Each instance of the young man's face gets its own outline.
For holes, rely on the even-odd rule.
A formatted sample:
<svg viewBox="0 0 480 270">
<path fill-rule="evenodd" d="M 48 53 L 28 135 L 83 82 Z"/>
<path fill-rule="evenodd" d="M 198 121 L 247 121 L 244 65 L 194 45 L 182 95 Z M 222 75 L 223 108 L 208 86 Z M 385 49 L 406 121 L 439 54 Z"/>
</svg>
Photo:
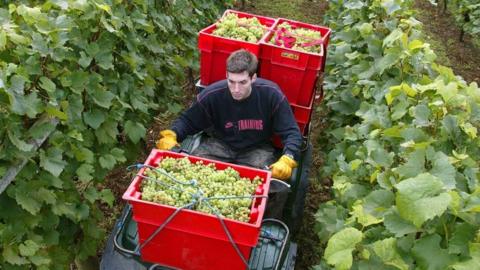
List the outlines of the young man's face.
<svg viewBox="0 0 480 270">
<path fill-rule="evenodd" d="M 246 98 L 250 95 L 252 88 L 252 84 L 256 79 L 256 73 L 251 78 L 246 70 L 245 72 L 239 73 L 235 73 L 227 72 L 227 80 L 229 89 L 233 99 L 240 101 Z"/>
</svg>

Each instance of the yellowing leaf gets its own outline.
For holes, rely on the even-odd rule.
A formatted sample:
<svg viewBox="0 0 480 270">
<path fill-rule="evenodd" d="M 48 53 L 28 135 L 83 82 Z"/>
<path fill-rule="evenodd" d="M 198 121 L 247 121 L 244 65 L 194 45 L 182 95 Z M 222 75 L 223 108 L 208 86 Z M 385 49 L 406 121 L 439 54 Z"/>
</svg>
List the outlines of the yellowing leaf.
<svg viewBox="0 0 480 270">
<path fill-rule="evenodd" d="M 452 98 L 457 95 L 458 91 L 458 87 L 457 83 L 453 82 L 451 82 L 447 85 L 444 85 L 443 82 L 440 82 L 436 85 L 438 86 L 437 90 L 438 92 L 442 97 L 446 103 Z"/>
<path fill-rule="evenodd" d="M 48 114 L 50 116 L 56 117 L 60 119 L 61 120 L 67 120 L 67 114 L 54 107 L 48 106 L 45 110 Z"/>
<path fill-rule="evenodd" d="M 96 2 L 96 6 L 100 9 L 101 9 L 110 14 L 111 14 L 111 10 L 110 6 L 103 4 L 97 4 Z"/>
<path fill-rule="evenodd" d="M 394 97 L 393 97 L 392 93 L 387 93 L 385 96 L 385 97 L 387 104 L 387 105 L 391 105 L 393 101 Z"/>
<path fill-rule="evenodd" d="M 381 223 L 384 219 L 377 218 L 371 214 L 365 213 L 363 206 L 360 200 L 360 204 L 356 204 L 351 208 L 354 210 L 349 213 L 356 219 L 358 223 L 362 224 L 364 227 L 375 224 Z"/>
<path fill-rule="evenodd" d="M 473 139 L 477 137 L 477 128 L 470 123 L 469 124 L 468 122 L 461 125 L 462 130 L 471 138 Z"/>
<path fill-rule="evenodd" d="M 416 96 L 417 92 L 414 88 L 410 87 L 408 84 L 404 83 L 400 84 L 402 85 L 402 89 L 404 93 L 411 97 L 412 97 Z"/>
<path fill-rule="evenodd" d="M 454 150 L 452 150 L 452 153 L 454 157 L 460 160 L 464 160 L 468 158 L 469 156 L 470 155 L 466 154 L 459 153 Z"/>
<path fill-rule="evenodd" d="M 362 240 L 363 236 L 362 232 L 354 228 L 345 228 L 332 236 L 329 240 L 324 255 L 326 260 L 328 264 L 335 266 L 335 269 L 342 270 L 346 270 L 351 268 L 353 260 L 352 252 L 357 244 Z"/>
<path fill-rule="evenodd" d="M 418 40 L 415 40 L 411 41 L 408 45 L 409 52 L 410 51 L 412 51 L 419 48 L 423 48 L 424 47 L 424 43 L 422 41 Z"/>
<path fill-rule="evenodd" d="M 356 159 L 350 162 L 350 166 L 353 171 L 357 169 L 358 168 L 361 163 L 362 165 L 362 160 L 358 159 Z"/>
</svg>

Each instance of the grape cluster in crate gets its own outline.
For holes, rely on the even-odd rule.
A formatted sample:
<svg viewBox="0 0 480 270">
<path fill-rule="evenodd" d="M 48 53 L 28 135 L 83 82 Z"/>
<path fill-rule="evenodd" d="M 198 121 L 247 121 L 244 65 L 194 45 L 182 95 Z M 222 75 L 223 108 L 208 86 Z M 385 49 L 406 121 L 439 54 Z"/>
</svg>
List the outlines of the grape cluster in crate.
<svg viewBox="0 0 480 270">
<path fill-rule="evenodd" d="M 216 28 L 213 32 L 213 34 L 218 36 L 240 40 L 255 43 L 259 41 L 265 33 L 266 29 L 260 22 L 256 17 L 248 18 L 240 18 L 234 13 L 229 13 L 222 18 L 216 25 Z"/>
<path fill-rule="evenodd" d="M 248 178 L 242 178 L 237 171 L 229 167 L 224 170 L 216 170 L 214 163 L 206 164 L 200 161 L 193 164 L 188 158 L 177 159 L 166 157 L 160 162 L 157 168 L 147 168 L 144 173 L 144 181 L 142 181 L 142 199 L 144 200 L 176 207 L 182 207 L 195 201 L 193 209 L 204 213 L 215 214 L 215 210 L 224 217 L 248 223 L 252 201 L 252 197 L 256 189 L 262 182 L 261 178 L 257 176 L 252 180 Z"/>
<path fill-rule="evenodd" d="M 277 25 L 276 30 L 273 36 L 270 40 L 270 44 L 272 44 L 294 50 L 313 53 L 321 53 L 322 50 L 320 42 L 322 38 L 321 32 L 305 28 L 293 26 L 287 22 L 283 22 Z"/>
</svg>

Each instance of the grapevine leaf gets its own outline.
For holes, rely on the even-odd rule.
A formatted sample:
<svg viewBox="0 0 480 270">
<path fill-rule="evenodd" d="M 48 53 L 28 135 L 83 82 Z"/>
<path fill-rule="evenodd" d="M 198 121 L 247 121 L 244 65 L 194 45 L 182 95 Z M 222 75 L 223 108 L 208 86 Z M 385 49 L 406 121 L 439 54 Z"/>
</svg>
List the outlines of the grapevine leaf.
<svg viewBox="0 0 480 270">
<path fill-rule="evenodd" d="M 394 154 L 395 153 L 390 153 L 385 150 L 386 149 L 379 149 L 381 148 L 373 150 L 370 155 L 372 159 L 377 164 L 384 167 L 390 167 L 393 162 Z"/>
<path fill-rule="evenodd" d="M 452 268 L 456 270 L 470 270 L 478 268 L 480 264 L 480 244 L 478 243 L 469 243 L 469 248 L 471 259 L 453 264 Z"/>
<path fill-rule="evenodd" d="M 406 158 L 407 162 L 406 163 L 399 166 L 396 170 L 397 173 L 404 178 L 408 178 L 413 177 L 425 171 L 425 150 L 421 149 L 418 149 L 413 152 Z"/>
<path fill-rule="evenodd" d="M 93 166 L 91 164 L 85 163 L 84 163 L 76 170 L 76 174 L 78 175 L 80 181 L 87 183 L 88 182 L 92 180 L 93 178 L 94 171 L 95 171 Z"/>
<path fill-rule="evenodd" d="M 407 221 L 400 217 L 396 211 L 392 211 L 384 216 L 384 224 L 387 230 L 394 234 L 395 234 L 396 237 L 400 237 L 407 234 L 413 233 L 417 231 L 416 227 L 411 223 Z"/>
<path fill-rule="evenodd" d="M 103 51 L 95 56 L 95 60 L 97 61 L 99 66 L 103 69 L 107 70 L 108 69 L 112 69 L 114 68 L 112 63 L 113 61 L 113 57 L 112 53 L 107 51 Z"/>
<path fill-rule="evenodd" d="M 53 204 L 55 203 L 57 198 L 55 194 L 52 190 L 48 190 L 48 189 L 41 187 L 43 188 L 37 189 L 39 190 L 35 192 L 35 197 L 44 202 L 48 204 Z"/>
<path fill-rule="evenodd" d="M 20 115 L 26 115 L 29 117 L 33 118 L 38 114 L 42 112 L 44 107 L 41 100 L 38 97 L 36 92 L 33 92 L 29 94 L 24 96 L 22 95 L 15 95 L 12 100 L 12 111 Z"/>
<path fill-rule="evenodd" d="M 379 59 L 380 60 L 375 61 L 375 69 L 379 74 L 383 74 L 383 73 L 386 69 L 391 67 L 399 61 L 400 57 L 400 53 L 398 52 L 391 52 L 387 54 Z"/>
<path fill-rule="evenodd" d="M 86 199 L 91 203 L 93 203 L 98 199 L 99 195 L 98 191 L 93 187 L 88 187 L 84 193 L 83 194 Z"/>
<path fill-rule="evenodd" d="M 468 122 L 461 125 L 462 130 L 472 139 L 475 139 L 477 136 L 477 128 L 470 123 L 469 124 Z"/>
<path fill-rule="evenodd" d="M 26 152 L 28 152 L 32 150 L 34 145 L 30 144 L 27 143 L 19 139 L 17 135 L 12 133 L 10 130 L 7 130 L 7 133 L 8 137 L 13 144 L 20 150 Z"/>
<path fill-rule="evenodd" d="M 421 269 L 434 270 L 441 270 L 445 269 L 454 262 L 454 256 L 449 254 L 446 249 L 442 249 L 440 246 L 441 237 L 437 234 L 433 234 L 422 238 L 417 241 L 412 249 L 412 254 L 416 261 L 418 265 Z"/>
<path fill-rule="evenodd" d="M 116 163 L 116 161 L 115 157 L 109 154 L 103 155 L 105 156 L 100 157 L 99 161 L 102 168 L 109 169 L 113 169 Z"/>
<path fill-rule="evenodd" d="M 28 260 L 20 256 L 19 255 L 17 251 L 11 246 L 9 245 L 5 245 L 7 246 L 3 246 L 3 250 L 2 255 L 5 261 L 11 264 L 16 265 L 24 265 L 28 263 Z"/>
<path fill-rule="evenodd" d="M 115 96 L 114 94 L 108 91 L 100 89 L 95 89 L 93 93 L 93 98 L 96 104 L 104 108 L 109 109 L 112 101 Z"/>
<path fill-rule="evenodd" d="M 90 149 L 82 147 L 83 148 L 77 149 L 74 151 L 75 157 L 77 160 L 83 162 L 92 164 L 94 161 L 94 154 Z"/>
<path fill-rule="evenodd" d="M 422 48 L 424 47 L 424 43 L 420 40 L 415 40 L 411 41 L 408 45 L 408 49 L 411 53 L 412 52 L 417 49 Z"/>
<path fill-rule="evenodd" d="M 345 3 L 345 7 L 352 10 L 359 9 L 361 9 L 365 4 L 361 1 L 350 1 Z"/>
<path fill-rule="evenodd" d="M 24 209 L 33 215 L 36 215 L 40 210 L 42 206 L 41 202 L 37 201 L 32 194 L 33 191 L 28 189 L 26 185 L 21 185 L 15 189 L 15 198 L 18 204 Z"/>
<path fill-rule="evenodd" d="M 418 229 L 426 221 L 436 216 L 442 215 L 446 210 L 450 202 L 451 198 L 449 194 L 443 191 L 444 185 L 437 177 L 427 173 L 423 173 L 414 178 L 409 178 L 395 185 L 398 191 L 396 197 L 396 203 L 398 211 L 401 217 L 413 223 Z"/>
<path fill-rule="evenodd" d="M 49 257 L 38 254 L 36 254 L 34 255 L 29 257 L 29 260 L 34 264 L 37 266 L 45 266 L 48 267 L 48 266 L 51 262 L 51 260 Z M 40 267 L 38 269 L 40 270 Z M 45 268 L 47 269 L 49 268 Z"/>
<path fill-rule="evenodd" d="M 397 138 L 401 138 L 401 132 L 402 128 L 400 126 L 396 125 L 394 126 L 393 126 L 384 130 L 383 135 L 387 137 Z"/>
<path fill-rule="evenodd" d="M 429 173 L 439 178 L 444 184 L 447 189 L 454 189 L 456 184 L 455 175 L 456 175 L 456 171 L 453 165 L 449 162 L 449 158 L 444 153 L 440 152 L 436 152 L 432 158 L 429 158 L 433 164 L 433 166 Z"/>
<path fill-rule="evenodd" d="M 383 220 L 365 212 L 360 200 L 357 203 L 352 206 L 352 210 L 350 213 L 352 217 L 352 218 L 356 219 L 358 223 L 362 224 L 362 226 L 366 227 L 375 224 L 381 223 Z"/>
<path fill-rule="evenodd" d="M 121 163 L 126 161 L 125 152 L 125 151 L 119 148 L 113 148 L 110 152 L 115 158 L 117 161 Z"/>
<path fill-rule="evenodd" d="M 86 220 L 89 216 L 90 211 L 90 207 L 86 204 L 84 203 L 82 203 L 78 205 L 75 212 L 76 219 L 77 221 Z"/>
<path fill-rule="evenodd" d="M 108 143 L 115 142 L 116 140 L 116 136 L 118 135 L 117 124 L 116 122 L 106 120 L 97 130 L 96 128 L 95 133 L 100 143 Z"/>
<path fill-rule="evenodd" d="M 67 120 L 68 118 L 67 114 L 64 112 L 55 107 L 51 106 L 47 106 L 47 108 L 45 110 L 49 116 L 54 117 L 56 117 L 60 119 L 61 120 Z"/>
<path fill-rule="evenodd" d="M 146 130 L 144 126 L 140 123 L 136 122 L 131 122 L 133 121 L 128 120 L 125 125 L 125 131 L 126 133 L 133 143 L 138 143 L 140 139 L 141 139 L 145 136 L 146 132 Z"/>
<path fill-rule="evenodd" d="M 402 30 L 397 28 L 398 29 L 394 29 L 388 36 L 384 38 L 383 43 L 383 47 L 390 47 L 393 43 L 401 38 L 403 34 L 403 32 Z"/>
<path fill-rule="evenodd" d="M 24 93 L 24 87 L 26 80 L 23 76 L 15 75 L 11 77 L 11 85 L 9 89 L 11 92 L 12 93 L 20 95 L 23 95 Z"/>
<path fill-rule="evenodd" d="M 398 120 L 402 118 L 408 111 L 408 109 L 410 106 L 410 105 L 406 100 L 402 99 L 392 108 L 392 112 L 391 116 L 392 120 Z"/>
<path fill-rule="evenodd" d="M 89 75 L 87 72 L 77 71 L 76 72 L 72 72 L 71 76 L 70 74 L 69 80 L 71 81 L 71 87 L 70 85 L 72 92 L 73 92 L 77 94 L 81 94 L 85 88 L 87 83 L 89 79 Z"/>
<path fill-rule="evenodd" d="M 44 238 L 45 244 L 50 245 L 57 245 L 59 242 L 59 233 L 53 229 L 51 230 L 46 232 L 44 236 Z M 57 218 L 58 220 L 58 217 Z"/>
<path fill-rule="evenodd" d="M 385 190 L 374 190 L 363 199 L 363 203 L 364 209 L 367 213 L 371 214 L 377 217 L 382 217 L 386 210 L 387 210 L 392 206 L 394 199 L 394 194 L 389 190 Z"/>
<path fill-rule="evenodd" d="M 52 123 L 48 121 L 48 122 L 35 123 L 29 130 L 29 134 L 32 138 L 37 139 L 39 139 L 45 136 L 55 130 L 55 125 Z"/>
<path fill-rule="evenodd" d="M 39 249 L 40 247 L 38 244 L 31 240 L 26 240 L 25 242 L 19 245 L 19 251 L 21 255 L 25 257 L 29 256 L 33 256 Z"/>
<path fill-rule="evenodd" d="M 80 57 L 78 61 L 79 65 L 83 67 L 83 68 L 87 68 L 90 64 L 93 58 L 86 55 L 84 51 L 80 52 Z"/>
<path fill-rule="evenodd" d="M 456 223 L 454 231 L 452 237 L 448 243 L 448 250 L 450 254 L 457 254 L 468 255 L 468 244 L 471 240 L 475 238 L 476 231 L 475 227 L 467 223 Z"/>
<path fill-rule="evenodd" d="M 340 231 L 344 226 L 348 211 L 340 205 L 336 205 L 332 202 L 328 202 L 320 205 L 319 209 L 315 215 L 316 223 L 316 231 L 320 239 L 327 239 L 331 237 L 334 233 Z"/>
<path fill-rule="evenodd" d="M 442 121 L 442 129 L 446 134 L 450 136 L 451 139 L 455 140 L 460 137 L 461 132 L 459 127 L 458 126 L 456 117 L 452 115 L 446 115 Z"/>
<path fill-rule="evenodd" d="M 442 97 L 445 102 L 448 103 L 449 100 L 456 96 L 458 92 L 458 88 L 457 83 L 453 82 L 451 82 L 447 85 L 445 85 L 441 82 L 440 82 L 438 83 L 437 84 L 438 88 L 438 92 Z"/>
<path fill-rule="evenodd" d="M 51 147 L 46 153 L 44 150 L 40 150 L 40 166 L 49 172 L 56 177 L 58 177 L 61 173 L 66 165 L 67 164 L 62 158 L 63 151 L 60 149 L 56 147 Z"/>
<path fill-rule="evenodd" d="M 363 233 L 354 228 L 345 228 L 332 236 L 329 240 L 324 254 L 325 258 L 330 265 L 334 265 L 336 269 L 342 270 L 351 269 L 353 259 L 352 252 L 355 248 L 356 244 L 362 241 Z"/>
<path fill-rule="evenodd" d="M 45 90 L 50 93 L 54 93 L 56 89 L 56 87 L 55 83 L 48 78 L 46 77 L 41 77 L 40 80 L 40 87 L 44 89 Z"/>
<path fill-rule="evenodd" d="M 52 206 L 52 209 L 53 213 L 59 216 L 64 215 L 70 219 L 74 221 L 77 221 L 76 216 L 76 209 L 75 205 L 69 202 L 65 202 L 61 201 L 59 203 Z"/>
<path fill-rule="evenodd" d="M 382 0 L 381 3 L 382 7 L 384 8 L 388 15 L 392 15 L 395 11 L 400 10 L 401 10 L 401 7 L 399 3 L 399 0 Z"/>
<path fill-rule="evenodd" d="M 470 190 L 475 190 L 477 186 L 478 181 L 477 180 L 477 175 L 479 172 L 479 168 L 468 168 L 464 170 L 464 174 L 467 178 L 468 182 L 467 183 Z"/>
<path fill-rule="evenodd" d="M 421 127 L 428 126 L 430 123 L 429 119 L 430 115 L 430 110 L 427 105 L 421 104 L 420 104 L 414 107 L 414 115 L 415 119 L 412 123 L 418 127 Z"/>
<path fill-rule="evenodd" d="M 397 241 L 394 237 L 381 240 L 377 241 L 372 244 L 373 249 L 376 255 L 382 260 L 384 264 L 389 265 L 401 270 L 408 270 L 409 266 L 402 258 L 398 252 L 397 247 Z"/>
<path fill-rule="evenodd" d="M 328 103 L 328 104 L 333 110 L 341 113 L 345 115 L 349 115 L 354 113 L 359 109 L 360 101 L 352 95 L 351 91 L 342 91 L 340 94 L 340 99 L 337 101 L 333 101 Z"/>
<path fill-rule="evenodd" d="M 100 196 L 101 200 L 108 204 L 111 208 L 112 207 L 115 200 L 115 199 L 114 195 L 110 189 L 104 189 L 100 192 Z"/>
<path fill-rule="evenodd" d="M 93 110 L 88 112 L 84 112 L 83 117 L 84 120 L 86 124 L 87 124 L 94 129 L 97 129 L 105 120 L 105 113 L 99 110 L 95 109 Z"/>
</svg>

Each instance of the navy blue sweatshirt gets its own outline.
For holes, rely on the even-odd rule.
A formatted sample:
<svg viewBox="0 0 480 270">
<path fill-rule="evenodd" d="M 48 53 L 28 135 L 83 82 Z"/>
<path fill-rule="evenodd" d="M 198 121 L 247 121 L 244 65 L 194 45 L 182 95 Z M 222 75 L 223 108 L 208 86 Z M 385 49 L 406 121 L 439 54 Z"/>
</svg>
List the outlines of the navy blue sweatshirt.
<svg viewBox="0 0 480 270">
<path fill-rule="evenodd" d="M 303 140 L 287 99 L 276 84 L 265 79 L 257 78 L 253 84 L 250 96 L 240 101 L 233 99 L 228 88 L 227 80 L 223 80 L 210 85 L 201 92 L 192 106 L 181 114 L 179 118 L 172 123 L 172 130 L 176 132 L 178 140 L 182 141 L 188 135 L 192 135 L 208 128 L 213 127 L 216 137 L 224 142 L 234 150 L 247 149 L 266 143 L 270 143 L 271 138 L 274 133 L 279 135 L 284 146 L 283 153 L 292 155 L 297 158 Z"/>
</svg>

